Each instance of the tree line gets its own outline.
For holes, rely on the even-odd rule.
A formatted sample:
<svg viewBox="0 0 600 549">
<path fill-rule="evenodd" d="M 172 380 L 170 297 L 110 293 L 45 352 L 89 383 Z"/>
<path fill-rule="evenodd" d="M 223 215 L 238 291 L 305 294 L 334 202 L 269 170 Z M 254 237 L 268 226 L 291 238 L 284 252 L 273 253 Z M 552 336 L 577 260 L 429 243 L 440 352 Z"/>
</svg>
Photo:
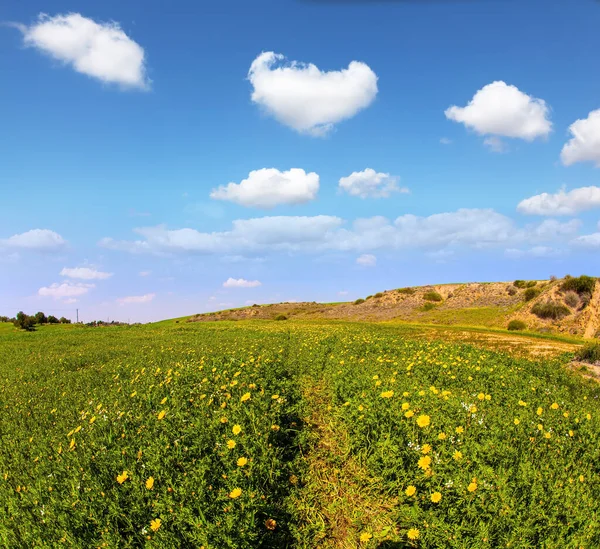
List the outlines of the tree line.
<svg viewBox="0 0 600 549">
<path fill-rule="evenodd" d="M 70 324 L 71 320 L 64 317 L 57 318 L 56 316 L 50 315 L 46 316 L 42 311 L 38 312 L 34 315 L 28 315 L 21 311 L 14 317 L 12 318 L 5 316 L 0 316 L 0 322 L 12 322 L 17 327 L 24 330 L 30 331 L 34 329 L 36 325 L 51 324 Z"/>
</svg>

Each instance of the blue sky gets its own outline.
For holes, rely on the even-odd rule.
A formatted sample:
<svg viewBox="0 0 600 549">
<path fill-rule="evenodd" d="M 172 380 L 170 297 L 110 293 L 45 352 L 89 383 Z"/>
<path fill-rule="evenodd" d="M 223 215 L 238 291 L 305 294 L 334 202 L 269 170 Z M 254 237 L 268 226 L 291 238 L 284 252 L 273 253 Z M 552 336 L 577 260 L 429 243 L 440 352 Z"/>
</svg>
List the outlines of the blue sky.
<svg viewBox="0 0 600 549">
<path fill-rule="evenodd" d="M 539 277 L 598 272 L 600 174 L 600 77 L 598 71 L 600 4 L 592 1 L 366 2 L 273 1 L 187 2 L 4 2 L 0 13 L 0 111 L 0 314 L 41 310 L 79 317 L 145 321 L 252 303 L 292 300 L 328 301 L 354 299 L 380 290 L 416 284 Z M 269 61 L 264 51 L 284 56 Z"/>
</svg>

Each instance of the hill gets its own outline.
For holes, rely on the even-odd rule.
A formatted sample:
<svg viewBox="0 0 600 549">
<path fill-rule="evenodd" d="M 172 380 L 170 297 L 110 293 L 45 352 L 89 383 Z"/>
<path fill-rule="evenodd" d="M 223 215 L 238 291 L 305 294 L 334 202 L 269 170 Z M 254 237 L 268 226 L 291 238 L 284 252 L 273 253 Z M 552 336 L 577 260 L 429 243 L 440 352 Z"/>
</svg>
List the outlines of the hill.
<svg viewBox="0 0 600 549">
<path fill-rule="evenodd" d="M 600 285 L 596 279 L 583 276 L 552 280 L 446 284 L 403 288 L 384 291 L 353 302 L 324 304 L 313 302 L 290 302 L 266 305 L 254 305 L 246 307 L 196 315 L 189 318 L 190 322 L 257 319 L 268 320 L 289 318 L 364 321 L 378 322 L 391 321 L 463 326 L 475 326 L 506 329 L 511 321 L 523 321 L 526 330 L 541 333 L 554 333 L 589 338 L 597 337 L 600 327 L 599 309 L 600 305 Z"/>
</svg>

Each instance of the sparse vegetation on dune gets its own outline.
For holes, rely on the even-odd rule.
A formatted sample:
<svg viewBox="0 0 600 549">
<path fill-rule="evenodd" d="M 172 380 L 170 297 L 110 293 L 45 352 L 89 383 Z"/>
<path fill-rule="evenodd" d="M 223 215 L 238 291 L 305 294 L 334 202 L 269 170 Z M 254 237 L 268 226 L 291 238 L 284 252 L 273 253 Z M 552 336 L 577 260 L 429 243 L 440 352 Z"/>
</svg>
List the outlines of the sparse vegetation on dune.
<svg viewBox="0 0 600 549">
<path fill-rule="evenodd" d="M 30 334 L 12 329 L 0 332 L 0 402 L 11 412 L 3 417 L 0 452 L 0 539 L 7 548 L 52 547 L 120 547 L 291 548 L 362 547 L 374 549 L 387 546 L 459 549 L 468 539 L 470 547 L 539 547 L 598 547 L 600 542 L 595 515 L 600 489 L 596 466 L 600 432 L 600 389 L 562 368 L 568 357 L 531 361 L 457 342 L 428 340 L 414 327 L 351 323 L 303 322 L 171 323 L 143 326 L 115 326 L 103 331 L 74 325 L 67 330 L 49 326 Z M 499 346 L 493 339 L 483 345 Z"/>
</svg>

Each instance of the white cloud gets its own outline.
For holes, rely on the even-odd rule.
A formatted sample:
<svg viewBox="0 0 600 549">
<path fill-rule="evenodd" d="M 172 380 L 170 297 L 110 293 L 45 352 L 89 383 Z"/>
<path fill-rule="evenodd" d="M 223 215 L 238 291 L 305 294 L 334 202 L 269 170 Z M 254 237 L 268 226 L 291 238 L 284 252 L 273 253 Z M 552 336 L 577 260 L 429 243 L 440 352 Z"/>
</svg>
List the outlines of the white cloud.
<svg viewBox="0 0 600 549">
<path fill-rule="evenodd" d="M 24 233 L 16 234 L 6 239 L 0 239 L 0 247 L 4 247 L 25 249 L 37 251 L 52 251 L 59 250 L 65 247 L 66 243 L 62 236 L 55 232 L 47 229 L 33 229 Z"/>
<path fill-rule="evenodd" d="M 581 247 L 592 248 L 600 248 L 600 222 L 598 222 L 598 232 L 586 235 L 582 235 L 574 239 L 572 242 L 574 244 Z"/>
<path fill-rule="evenodd" d="M 579 119 L 569 126 L 569 131 L 573 137 L 565 144 L 561 152 L 561 159 L 563 164 L 567 166 L 577 162 L 593 162 L 598 167 L 600 167 L 600 109 L 589 112 L 587 119 Z"/>
<path fill-rule="evenodd" d="M 116 300 L 118 304 L 122 305 L 131 304 L 141 304 L 151 302 L 155 298 L 156 294 L 152 293 L 138 296 L 127 296 Z"/>
<path fill-rule="evenodd" d="M 553 219 L 519 228 L 513 220 L 491 209 L 460 209 L 460 210 L 423 217 L 407 214 L 391 220 L 381 216 L 355 219 L 351 224 L 338 217 L 324 215 L 311 217 L 275 216 L 233 221 L 231 231 L 203 233 L 190 228 L 169 230 L 164 225 L 135 229 L 142 239 L 134 241 L 121 241 L 105 238 L 98 244 L 107 248 L 135 253 L 171 254 L 176 253 L 196 253 L 226 255 L 242 254 L 247 255 L 274 253 L 320 253 L 330 251 L 372 253 L 378 250 L 421 249 L 427 251 L 456 246 L 483 248 L 527 242 L 540 244 L 544 241 L 571 236 L 578 230 L 580 222 L 576 220 L 560 223 Z"/>
<path fill-rule="evenodd" d="M 510 248 L 505 250 L 505 256 L 512 259 L 518 259 L 523 257 L 546 258 L 558 257 L 564 253 L 563 251 L 547 246 L 536 246 L 528 249 L 520 249 Z"/>
<path fill-rule="evenodd" d="M 299 132 L 317 136 L 326 134 L 340 121 L 350 118 L 371 104 L 377 93 L 377 76 L 365 63 L 352 61 L 346 70 L 323 72 L 314 65 L 295 62 L 284 64 L 285 56 L 271 52 L 263 52 L 253 62 L 248 73 L 248 77 L 254 89 L 251 99 L 282 123 Z"/>
<path fill-rule="evenodd" d="M 372 267 L 376 266 L 377 260 L 376 256 L 375 256 L 371 254 L 363 254 L 356 259 L 356 263 L 361 266 L 368 267 Z"/>
<path fill-rule="evenodd" d="M 563 189 L 554 194 L 545 193 L 539 194 L 523 200 L 518 204 L 517 209 L 521 213 L 533 215 L 556 216 L 574 215 L 580 212 L 600 207 L 600 187 L 594 186 L 576 188 L 568 192 Z"/>
<path fill-rule="evenodd" d="M 95 280 L 93 279 L 101 280 L 109 278 L 114 275 L 112 273 L 99 271 L 94 268 L 87 267 L 83 267 L 69 268 L 66 267 L 61 270 L 60 275 L 66 277 L 75 279 L 90 280 Z"/>
<path fill-rule="evenodd" d="M 501 139 L 496 136 L 491 136 L 485 138 L 483 142 L 485 146 L 489 148 L 493 152 L 497 153 L 501 153 L 506 152 L 507 149 L 505 143 Z"/>
<path fill-rule="evenodd" d="M 344 296 L 348 295 L 349 292 L 347 291 L 341 290 L 343 291 L 339 291 L 336 293 L 340 296 Z"/>
<path fill-rule="evenodd" d="M 223 283 L 223 287 L 228 288 L 252 288 L 256 287 L 261 286 L 261 282 L 257 280 L 252 281 L 246 280 L 242 278 L 236 279 L 230 277 L 228 280 Z"/>
<path fill-rule="evenodd" d="M 440 144 L 447 145 L 449 145 L 453 143 L 454 142 L 450 139 L 445 137 L 442 137 L 440 140 Z"/>
<path fill-rule="evenodd" d="M 392 176 L 388 173 L 375 172 L 372 168 L 368 168 L 360 172 L 354 172 L 348 176 L 340 178 L 339 183 L 339 189 L 353 196 L 357 196 L 361 198 L 373 197 L 374 198 L 388 198 L 393 192 L 408 193 L 409 189 L 399 187 L 399 177 Z"/>
<path fill-rule="evenodd" d="M 265 168 L 249 172 L 248 178 L 243 180 L 238 184 L 232 182 L 225 186 L 221 186 L 211 192 L 210 197 L 214 199 L 230 201 L 247 207 L 270 208 L 283 204 L 301 204 L 315 199 L 319 188 L 319 175 L 314 172 L 306 173 L 303 169 L 295 168 L 283 172 L 273 168 Z"/>
<path fill-rule="evenodd" d="M 139 274 L 139 276 L 144 277 L 146 277 L 150 275 L 151 273 L 151 271 L 140 271 Z"/>
<path fill-rule="evenodd" d="M 149 82 L 146 73 L 144 48 L 127 36 L 117 22 L 98 23 L 77 13 L 69 13 L 52 17 L 41 13 L 36 23 L 30 26 L 16 25 L 23 33 L 25 45 L 33 47 L 73 68 L 77 72 L 90 76 L 106 83 L 115 83 L 126 88 L 149 89 Z"/>
<path fill-rule="evenodd" d="M 46 297 L 52 297 L 55 299 L 68 298 L 72 298 L 83 295 L 89 292 L 90 289 L 95 288 L 95 284 L 64 282 L 66 283 L 55 283 L 47 287 L 43 287 L 38 290 L 38 295 Z"/>
<path fill-rule="evenodd" d="M 479 89 L 466 107 L 451 106 L 445 112 L 446 118 L 461 123 L 482 135 L 491 135 L 525 139 L 530 141 L 538 137 L 545 137 L 551 132 L 552 124 L 549 119 L 549 109 L 544 100 L 532 97 L 520 91 L 516 86 L 508 85 L 502 81 L 496 81 Z"/>
</svg>

